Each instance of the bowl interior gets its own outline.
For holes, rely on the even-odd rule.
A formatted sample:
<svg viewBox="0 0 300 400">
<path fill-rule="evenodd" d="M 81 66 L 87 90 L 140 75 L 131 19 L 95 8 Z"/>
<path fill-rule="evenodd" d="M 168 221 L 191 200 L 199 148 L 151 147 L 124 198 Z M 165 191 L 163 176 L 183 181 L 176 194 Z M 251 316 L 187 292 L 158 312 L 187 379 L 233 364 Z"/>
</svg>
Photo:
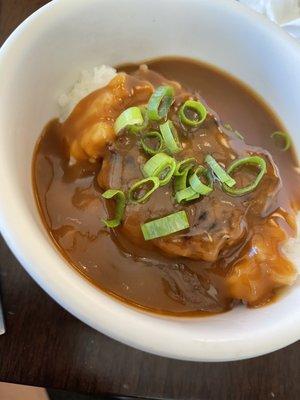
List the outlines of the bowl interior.
<svg viewBox="0 0 300 400">
<path fill-rule="evenodd" d="M 300 48 L 274 25 L 235 3 L 221 0 L 154 0 L 150 2 L 139 0 L 78 0 L 66 1 L 58 0 L 50 3 L 23 24 L 13 35 L 0 51 L 0 156 L 3 166 L 0 171 L 2 194 L 0 201 L 0 222 L 2 233 L 23 265 L 45 290 L 71 312 L 95 328 L 119 340 L 148 351 L 177 358 L 197 360 L 224 360 L 244 358 L 274 350 L 298 339 L 300 323 L 300 287 L 296 285 L 279 301 L 267 307 L 250 310 L 240 306 L 225 314 L 195 319 L 178 319 L 149 315 L 133 309 L 110 298 L 83 279 L 67 265 L 51 244 L 38 215 L 31 186 L 31 164 L 34 145 L 44 125 L 58 114 L 56 97 L 76 80 L 80 70 L 103 64 L 114 65 L 126 62 L 136 62 L 153 57 L 172 55 L 188 56 L 211 63 L 229 72 L 252 87 L 277 113 L 291 134 L 296 147 L 300 149 L 300 95 Z"/>
</svg>

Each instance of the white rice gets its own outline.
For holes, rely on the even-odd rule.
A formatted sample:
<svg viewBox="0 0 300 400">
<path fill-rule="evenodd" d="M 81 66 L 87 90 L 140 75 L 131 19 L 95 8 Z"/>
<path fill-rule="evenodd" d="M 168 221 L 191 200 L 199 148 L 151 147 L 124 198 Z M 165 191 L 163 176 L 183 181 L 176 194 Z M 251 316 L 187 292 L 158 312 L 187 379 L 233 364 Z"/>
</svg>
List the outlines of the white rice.
<svg viewBox="0 0 300 400">
<path fill-rule="evenodd" d="M 102 65 L 94 68 L 92 72 L 87 70 L 82 70 L 80 78 L 69 91 L 60 95 L 58 99 L 58 103 L 60 108 L 60 121 L 64 121 L 70 114 L 76 105 L 85 97 L 92 92 L 105 86 L 114 78 L 117 73 L 115 69 L 109 66 Z M 286 255 L 291 261 L 300 273 L 300 213 L 297 214 L 297 224 L 298 230 L 296 238 L 290 238 L 283 247 L 283 250 Z"/>
<path fill-rule="evenodd" d="M 65 93 L 61 94 L 58 99 L 58 103 L 60 108 L 60 121 L 62 122 L 67 119 L 70 114 L 74 108 L 79 102 L 82 99 L 92 92 L 105 86 L 114 78 L 117 73 L 115 69 L 109 66 L 102 65 L 94 68 L 93 71 L 83 70 L 82 69 L 80 77 L 78 80 L 70 90 Z"/>
<path fill-rule="evenodd" d="M 297 234 L 295 238 L 292 238 L 288 239 L 286 243 L 284 244 L 283 249 L 284 254 L 288 257 L 298 271 L 298 274 L 300 274 L 300 215 L 299 211 L 296 218 L 297 228 Z"/>
</svg>

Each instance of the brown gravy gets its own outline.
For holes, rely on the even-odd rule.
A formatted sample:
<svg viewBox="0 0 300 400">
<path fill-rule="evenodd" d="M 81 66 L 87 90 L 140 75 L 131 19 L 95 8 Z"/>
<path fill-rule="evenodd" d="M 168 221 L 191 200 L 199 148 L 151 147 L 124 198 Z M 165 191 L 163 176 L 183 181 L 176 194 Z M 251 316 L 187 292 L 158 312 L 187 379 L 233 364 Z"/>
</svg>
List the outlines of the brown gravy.
<svg viewBox="0 0 300 400">
<path fill-rule="evenodd" d="M 128 212 L 123 228 L 112 233 L 100 223 L 110 211 L 101 196 L 100 181 L 104 185 L 140 179 L 136 167 L 122 171 L 111 153 L 105 158 L 100 176 L 101 164 L 86 161 L 70 164 L 62 131 L 68 129 L 68 122 L 63 126 L 56 120 L 49 123 L 43 132 L 36 148 L 33 164 L 33 180 L 34 190 L 41 215 L 48 232 L 59 250 L 72 266 L 101 289 L 122 300 L 139 307 L 156 312 L 180 315 L 221 312 L 230 309 L 240 298 L 253 307 L 270 301 L 278 284 L 266 272 L 269 268 L 283 285 L 291 283 L 294 275 L 293 265 L 282 255 L 281 247 L 286 238 L 295 235 L 294 213 L 298 208 L 300 196 L 300 180 L 295 156 L 291 150 L 284 152 L 277 148 L 270 136 L 272 132 L 284 129 L 270 109 L 248 88 L 230 76 L 208 65 L 182 58 L 164 58 L 147 62 L 148 67 L 169 79 L 180 82 L 187 91 L 197 94 L 217 115 L 212 111 L 203 128 L 201 139 L 194 134 L 192 139 L 186 139 L 187 146 L 178 159 L 182 159 L 193 154 L 201 163 L 203 150 L 207 143 L 205 129 L 210 133 L 209 144 L 212 145 L 212 136 L 217 144 L 221 133 L 225 135 L 227 141 L 219 151 L 229 157 L 232 150 L 234 154 L 242 154 L 249 150 L 270 156 L 269 172 L 264 184 L 258 191 L 258 208 L 245 206 L 245 199 L 228 198 L 218 190 L 210 200 L 204 199 L 201 207 L 190 205 L 188 215 L 198 215 L 198 220 L 209 223 L 206 211 L 202 209 L 220 201 L 230 201 L 234 209 L 249 213 L 245 232 L 234 232 L 240 238 L 232 248 L 224 250 L 215 261 L 212 249 L 205 248 L 207 259 L 201 260 L 168 253 L 169 241 L 143 247 L 139 241 L 129 240 L 125 230 L 135 225 L 142 216 L 155 217 L 163 206 L 165 214 L 171 211 L 171 203 L 164 197 L 170 188 L 166 187 L 156 193 L 145 205 Z M 127 147 L 120 146 L 117 155 L 127 165 L 140 157 L 133 138 Z M 220 134 L 216 122 L 221 125 L 228 123 L 244 135 L 245 142 L 237 141 L 233 133 L 224 128 Z M 154 85 L 161 84 L 154 75 L 137 73 Z M 138 65 L 126 65 L 118 69 L 131 74 L 137 69 Z M 82 107 L 75 110 L 72 117 L 74 122 L 88 100 L 81 101 Z M 264 257 L 250 259 L 256 247 L 263 253 Z M 252 297 L 250 280 L 254 281 L 255 291 L 261 291 L 258 297 Z M 272 161 L 277 165 L 280 175 L 278 179 Z M 271 205 L 265 198 L 267 193 L 270 197 Z M 214 145 L 215 156 L 219 145 Z M 235 216 L 230 210 L 229 219 Z M 248 202 L 252 204 L 252 198 L 246 198 Z M 195 236 L 191 228 L 190 237 Z M 229 142 L 231 148 L 226 151 Z M 225 205 L 222 212 L 227 210 Z"/>
</svg>

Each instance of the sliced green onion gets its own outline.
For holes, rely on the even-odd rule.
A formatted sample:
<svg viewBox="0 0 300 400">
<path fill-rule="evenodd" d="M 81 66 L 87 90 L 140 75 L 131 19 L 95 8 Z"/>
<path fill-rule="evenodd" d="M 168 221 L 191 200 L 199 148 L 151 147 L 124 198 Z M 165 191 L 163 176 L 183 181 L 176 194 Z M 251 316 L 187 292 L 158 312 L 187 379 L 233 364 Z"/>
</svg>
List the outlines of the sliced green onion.
<svg viewBox="0 0 300 400">
<path fill-rule="evenodd" d="M 244 140 L 244 136 L 238 131 L 233 129 L 231 125 L 229 123 L 225 123 L 227 124 L 224 124 L 224 127 L 234 133 L 239 139 Z"/>
<path fill-rule="evenodd" d="M 139 181 L 132 185 L 130 189 L 128 194 L 129 200 L 133 203 L 144 203 L 151 195 L 160 185 L 160 180 L 156 177 L 150 177 Z M 149 189 L 147 189 L 147 185 L 150 183 L 153 186 Z"/>
<path fill-rule="evenodd" d="M 189 179 L 189 182 L 192 189 L 197 193 L 204 196 L 210 194 L 213 190 L 213 181 L 211 176 L 208 170 L 202 166 L 199 166 L 191 176 Z M 204 176 L 206 177 L 208 181 L 208 185 L 204 184 L 199 177 Z"/>
<path fill-rule="evenodd" d="M 158 121 L 166 117 L 170 109 L 170 108 L 174 101 L 174 88 L 170 86 L 159 86 L 152 95 L 149 101 L 147 106 L 148 114 L 150 120 Z"/>
<path fill-rule="evenodd" d="M 174 183 L 174 191 L 177 192 L 178 192 L 187 188 L 187 186 L 188 178 L 194 166 L 192 163 L 187 165 L 180 175 L 175 176 Z"/>
<path fill-rule="evenodd" d="M 267 167 L 266 163 L 264 159 L 258 156 L 250 156 L 245 158 L 234 161 L 227 169 L 227 173 L 230 174 L 237 169 L 243 166 L 248 165 L 254 165 L 258 167 L 260 171 L 256 178 L 250 184 L 245 187 L 241 188 L 233 188 L 229 187 L 224 182 L 223 187 L 224 191 L 234 196 L 240 196 L 248 193 L 253 191 L 258 185 L 267 171 Z"/>
<path fill-rule="evenodd" d="M 124 129 L 129 126 L 137 125 L 138 124 L 142 124 L 144 120 L 141 111 L 139 107 L 130 107 L 121 113 L 114 123 L 114 129 L 116 134 L 117 134 Z"/>
<path fill-rule="evenodd" d="M 233 131 L 236 136 L 241 140 L 244 140 L 244 137 L 239 131 L 235 130 Z"/>
<path fill-rule="evenodd" d="M 181 107 L 179 111 L 179 117 L 182 123 L 185 125 L 193 127 L 199 126 L 202 122 L 203 123 L 207 116 L 207 111 L 204 105 L 199 101 L 191 100 L 187 100 Z M 193 111 L 197 114 L 197 118 L 193 119 L 187 117 L 187 113 L 188 109 Z"/>
<path fill-rule="evenodd" d="M 162 218 L 151 221 L 141 225 L 142 232 L 145 240 L 151 240 L 169 235 L 183 230 L 189 228 L 189 222 L 185 211 L 180 211 L 175 213 L 174 213 Z"/>
<path fill-rule="evenodd" d="M 175 159 L 171 157 L 164 153 L 158 153 L 149 159 L 146 163 L 142 168 L 143 175 L 146 177 L 155 177 L 159 178 L 160 186 L 163 186 L 169 183 L 174 173 L 176 167 L 176 163 Z"/>
<path fill-rule="evenodd" d="M 176 153 L 182 150 L 182 147 L 179 141 L 179 140 L 176 128 L 170 120 L 169 120 L 162 124 L 160 126 L 160 130 L 166 146 L 170 153 Z"/>
<path fill-rule="evenodd" d="M 274 139 L 278 146 L 282 151 L 286 151 L 290 148 L 291 144 L 291 139 L 288 133 L 287 132 L 279 131 L 275 131 L 271 136 L 272 139 Z M 279 146 L 279 143 L 282 141 L 280 140 L 284 140 L 284 146 Z"/>
<path fill-rule="evenodd" d="M 163 150 L 164 146 L 164 142 L 162 137 L 160 133 L 157 131 L 152 131 L 144 134 L 141 139 L 141 145 L 145 152 L 151 155 L 154 155 L 159 153 Z M 154 147 L 154 148 L 147 144 L 147 139 L 155 139 L 156 141 L 156 147 Z"/>
<path fill-rule="evenodd" d="M 200 197 L 200 194 L 195 191 L 194 191 L 192 187 L 187 187 L 189 188 L 186 188 L 177 192 L 176 191 L 175 198 L 176 202 L 179 203 L 183 202 L 184 201 L 189 201 L 194 200 Z"/>
<path fill-rule="evenodd" d="M 214 173 L 221 183 L 225 184 L 230 187 L 235 186 L 236 182 L 220 165 L 212 156 L 208 155 L 207 155 L 205 159 L 205 161 L 210 167 Z"/>
<path fill-rule="evenodd" d="M 107 220 L 103 220 L 104 224 L 108 227 L 110 228 L 114 228 L 120 225 L 124 214 L 125 208 L 125 195 L 123 191 L 114 189 L 110 189 L 108 190 L 102 194 L 102 197 L 106 199 L 111 199 L 115 198 L 116 200 L 115 217 L 114 219 Z"/>
<path fill-rule="evenodd" d="M 148 115 L 148 113 L 146 107 L 142 106 L 139 107 L 143 118 L 143 122 L 140 124 L 136 124 L 128 126 L 129 133 L 130 132 L 134 134 L 137 134 L 144 131 L 147 128 L 149 120 Z"/>
<path fill-rule="evenodd" d="M 194 158 L 188 158 L 178 162 L 177 163 L 176 168 L 174 174 L 176 176 L 181 176 L 183 173 L 184 175 L 185 169 L 189 166 L 194 166 L 196 163 L 196 159 Z"/>
</svg>

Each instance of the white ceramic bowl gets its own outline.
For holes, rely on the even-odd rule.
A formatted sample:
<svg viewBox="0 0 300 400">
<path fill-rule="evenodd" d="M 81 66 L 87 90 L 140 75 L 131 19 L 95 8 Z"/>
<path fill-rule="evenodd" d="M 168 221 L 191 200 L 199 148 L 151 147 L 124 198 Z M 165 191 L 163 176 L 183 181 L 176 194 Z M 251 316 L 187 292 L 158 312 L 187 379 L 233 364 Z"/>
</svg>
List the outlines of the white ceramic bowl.
<svg viewBox="0 0 300 400">
<path fill-rule="evenodd" d="M 255 356 L 275 350 L 296 341 L 300 336 L 300 286 L 294 286 L 283 298 L 267 307 L 252 310 L 241 306 L 227 313 L 206 318 L 180 319 L 150 315 L 120 303 L 94 287 L 67 264 L 54 247 L 41 223 L 33 196 L 31 181 L 31 162 L 34 145 L 45 123 L 57 115 L 56 96 L 77 79 L 80 70 L 104 63 L 111 65 L 165 55 L 177 55 L 193 57 L 216 65 L 236 76 L 254 88 L 277 112 L 300 148 L 300 47 L 276 26 L 258 15 L 229 0 L 58 0 L 50 3 L 31 16 L 15 31 L 2 48 L 0 54 L 0 188 L 0 221 L 1 231 L 10 247 L 24 267 L 39 284 L 59 303 L 77 317 L 96 329 L 120 341 L 143 350 L 174 358 L 202 361 L 236 360 Z"/>
</svg>

